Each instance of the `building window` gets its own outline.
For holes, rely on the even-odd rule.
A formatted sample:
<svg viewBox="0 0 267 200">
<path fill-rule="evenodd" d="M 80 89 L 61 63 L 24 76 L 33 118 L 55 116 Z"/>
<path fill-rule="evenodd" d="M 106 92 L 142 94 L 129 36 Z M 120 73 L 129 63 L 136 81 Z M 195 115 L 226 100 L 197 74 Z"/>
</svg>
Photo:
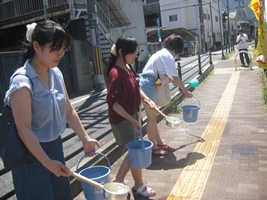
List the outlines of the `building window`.
<svg viewBox="0 0 267 200">
<path fill-rule="evenodd" d="M 208 16 L 208 20 L 210 20 L 210 14 L 206 15 Z"/>
<path fill-rule="evenodd" d="M 206 19 L 207 19 L 207 14 L 204 13 L 203 18 Z"/>
<path fill-rule="evenodd" d="M 169 21 L 172 22 L 173 21 L 177 21 L 177 15 L 170 15 L 169 17 Z"/>
<path fill-rule="evenodd" d="M 218 16 L 215 16 L 215 21 L 218 22 Z"/>
</svg>

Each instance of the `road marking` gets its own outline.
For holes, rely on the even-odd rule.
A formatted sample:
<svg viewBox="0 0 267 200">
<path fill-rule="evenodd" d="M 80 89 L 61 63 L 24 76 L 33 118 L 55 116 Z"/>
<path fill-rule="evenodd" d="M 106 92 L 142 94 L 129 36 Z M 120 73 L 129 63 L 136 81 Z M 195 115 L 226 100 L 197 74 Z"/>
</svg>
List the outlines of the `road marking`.
<svg viewBox="0 0 267 200">
<path fill-rule="evenodd" d="M 190 156 L 187 165 L 183 170 L 175 185 L 172 190 L 167 199 L 168 200 L 184 200 L 182 199 L 190 200 L 200 200 L 206 185 L 217 151 L 220 143 L 221 137 L 225 128 L 229 115 L 232 105 L 238 82 L 240 76 L 240 72 L 232 73 L 231 77 L 216 108 L 207 126 L 202 135 L 202 137 L 205 141 L 205 142 L 197 144 L 193 152 L 192 156 Z"/>
</svg>

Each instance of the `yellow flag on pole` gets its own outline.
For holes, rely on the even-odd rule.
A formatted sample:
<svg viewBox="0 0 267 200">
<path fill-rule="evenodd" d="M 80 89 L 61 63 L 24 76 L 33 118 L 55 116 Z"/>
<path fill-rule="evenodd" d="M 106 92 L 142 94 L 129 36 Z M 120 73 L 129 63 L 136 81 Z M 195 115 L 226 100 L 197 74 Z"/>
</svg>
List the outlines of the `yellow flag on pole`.
<svg viewBox="0 0 267 200">
<path fill-rule="evenodd" d="M 259 64 L 261 68 L 267 69 L 267 63 L 266 56 L 267 58 L 267 53 L 266 46 L 267 48 L 266 41 L 266 26 L 264 12 L 265 11 L 264 0 L 251 0 L 250 4 L 248 5 L 252 11 L 253 11 L 255 16 L 258 21 L 258 39 L 257 46 L 254 53 L 254 60 Z"/>
</svg>

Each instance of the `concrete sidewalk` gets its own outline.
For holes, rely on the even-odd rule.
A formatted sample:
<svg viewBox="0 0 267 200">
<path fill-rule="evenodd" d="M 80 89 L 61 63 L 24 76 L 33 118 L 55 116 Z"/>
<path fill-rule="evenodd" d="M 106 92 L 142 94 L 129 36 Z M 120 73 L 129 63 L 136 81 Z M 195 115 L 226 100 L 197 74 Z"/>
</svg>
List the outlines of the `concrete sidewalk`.
<svg viewBox="0 0 267 200">
<path fill-rule="evenodd" d="M 183 120 L 183 113 L 177 114 L 169 114 L 182 120 L 178 128 L 172 129 L 167 126 L 164 120 L 159 123 L 159 129 L 162 137 L 167 144 L 178 149 L 176 151 L 164 157 L 152 157 L 152 162 L 151 166 L 143 170 L 143 179 L 145 184 L 153 189 L 157 192 L 156 196 L 149 199 L 166 200 L 186 199 L 201 200 L 267 200 L 267 113 L 263 110 L 264 106 L 261 94 L 261 88 L 259 76 L 260 69 L 256 65 L 252 66 L 253 71 L 248 68 L 239 68 L 235 71 L 234 54 L 231 59 L 220 61 L 215 64 L 215 69 L 207 79 L 202 82 L 200 86 L 193 91 L 194 96 L 199 100 L 201 104 L 198 113 L 198 120 L 194 123 L 185 123 Z M 122 158 L 112 165 L 111 179 L 115 176 L 123 158 Z M 129 172 L 126 177 L 125 182 L 130 188 L 133 184 L 132 176 Z M 195 99 L 183 101 L 183 104 L 196 104 Z M 78 200 L 85 199 L 82 193 L 74 199 Z M 135 196 L 135 200 L 148 199 L 140 196 Z"/>
</svg>

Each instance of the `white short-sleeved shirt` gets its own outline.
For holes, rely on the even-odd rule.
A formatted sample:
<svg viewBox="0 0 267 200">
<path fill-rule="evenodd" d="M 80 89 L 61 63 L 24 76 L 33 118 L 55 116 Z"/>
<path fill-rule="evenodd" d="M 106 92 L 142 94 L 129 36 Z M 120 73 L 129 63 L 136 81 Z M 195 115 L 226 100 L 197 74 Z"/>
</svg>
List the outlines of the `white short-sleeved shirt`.
<svg viewBox="0 0 267 200">
<path fill-rule="evenodd" d="M 6 93 L 4 101 L 4 104 L 10 106 L 10 95 L 14 92 L 24 87 L 28 88 L 31 92 L 32 96 L 32 131 L 36 136 L 39 142 L 48 142 L 53 141 L 58 138 L 61 133 L 65 131 L 66 125 L 66 96 L 64 88 L 64 80 L 61 71 L 57 67 L 49 69 L 49 76 L 50 86 L 54 81 L 54 87 L 50 89 L 46 88 L 42 82 L 39 78 L 35 71 L 29 63 L 29 60 L 27 60 L 24 66 L 16 70 L 16 72 L 11 76 L 10 81 L 10 85 L 9 89 Z M 23 75 L 27 73 L 27 76 Z"/>
<path fill-rule="evenodd" d="M 241 49 L 247 49 L 248 44 L 247 39 L 248 41 L 248 35 L 244 33 L 240 34 L 237 36 L 237 38 L 236 42 L 238 42 L 241 38 L 240 44 L 239 42 L 238 47 L 239 51 Z"/>
<path fill-rule="evenodd" d="M 165 48 L 163 48 L 151 56 L 144 68 L 142 72 L 142 74 L 149 74 L 154 76 L 157 77 L 157 75 L 154 69 L 154 66 L 156 66 L 160 75 L 165 74 L 168 76 L 172 77 L 173 76 L 178 76 L 178 73 L 176 69 L 176 64 L 174 58 L 170 52 Z"/>
</svg>

